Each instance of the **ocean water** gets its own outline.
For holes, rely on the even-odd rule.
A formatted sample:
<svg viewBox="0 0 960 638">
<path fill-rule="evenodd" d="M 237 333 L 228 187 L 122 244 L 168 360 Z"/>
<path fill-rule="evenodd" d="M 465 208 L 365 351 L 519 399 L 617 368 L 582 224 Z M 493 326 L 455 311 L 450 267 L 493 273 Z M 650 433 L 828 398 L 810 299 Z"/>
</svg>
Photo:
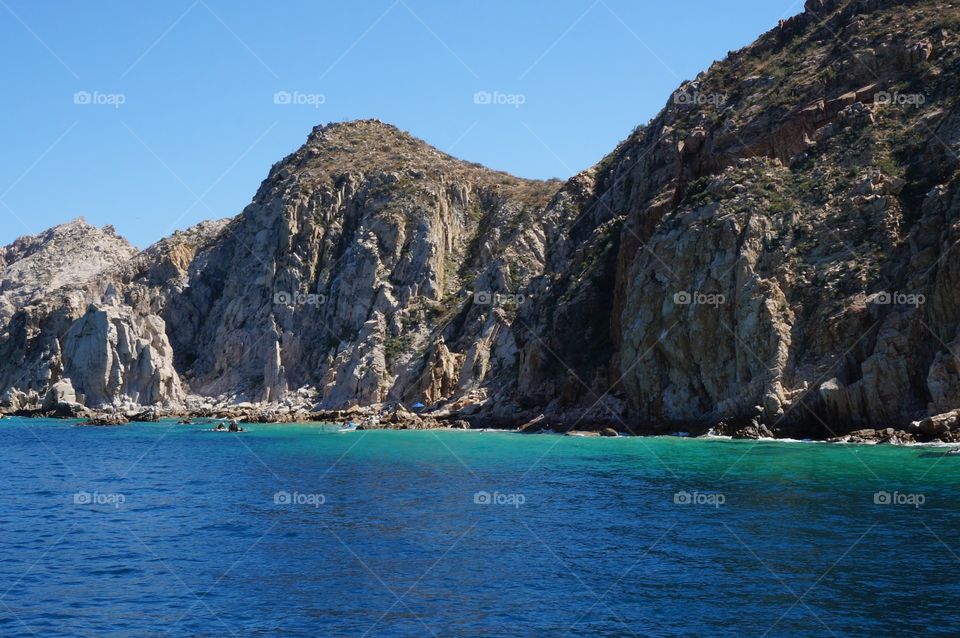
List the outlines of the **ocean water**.
<svg viewBox="0 0 960 638">
<path fill-rule="evenodd" d="M 946 455 L 947 448 L 864 446 L 662 438 L 595 439 L 454 431 L 340 433 L 323 426 L 255 425 L 239 436 L 166 422 L 113 428 L 79 428 L 68 422 L 7 420 L 0 421 L 0 460 L 4 487 L 0 500 L 0 636 L 467 636 L 955 636 L 960 634 L 960 455 Z"/>
</svg>

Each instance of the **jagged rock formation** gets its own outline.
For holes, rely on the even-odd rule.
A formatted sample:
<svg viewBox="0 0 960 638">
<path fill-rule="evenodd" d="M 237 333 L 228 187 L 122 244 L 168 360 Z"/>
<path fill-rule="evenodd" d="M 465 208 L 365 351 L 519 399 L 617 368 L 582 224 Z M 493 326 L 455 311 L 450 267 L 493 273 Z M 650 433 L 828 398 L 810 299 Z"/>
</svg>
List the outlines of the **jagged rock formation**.
<svg viewBox="0 0 960 638">
<path fill-rule="evenodd" d="M 44 292 L 9 296 L 0 379 L 8 404 L 121 403 L 185 405 L 202 412 L 218 401 L 334 410 L 384 402 L 426 402 L 437 416 L 537 427 L 696 428 L 826 438 L 841 433 L 879 431 L 960 407 L 958 252 L 960 117 L 958 109 L 960 6 L 948 0 L 809 0 L 804 11 L 680 87 L 657 118 L 636 130 L 599 164 L 563 183 L 523 180 L 454 159 L 377 120 L 316 127 L 304 146 L 274 166 L 249 206 L 234 219 L 204 224 L 67 282 L 48 277 Z M 8 265 L 0 290 L 29 289 Z M 26 254 L 23 245 L 2 254 Z"/>
<path fill-rule="evenodd" d="M 808 3 L 807 10 L 679 88 L 661 114 L 580 179 L 588 186 L 576 223 L 589 226 L 561 254 L 573 267 L 557 268 L 539 304 L 544 327 L 524 343 L 526 369 L 521 369 L 520 395 L 541 406 L 551 393 L 567 413 L 601 398 L 606 387 L 628 404 L 614 420 L 702 427 L 758 421 L 778 432 L 830 437 L 830 431 L 859 424 L 895 425 L 958 405 L 955 353 L 946 347 L 955 339 L 957 308 L 949 290 L 958 257 L 954 250 L 960 122 L 957 109 L 957 42 L 960 8 L 949 2 L 869 1 Z M 569 333 L 586 325 L 591 348 Z"/>
<path fill-rule="evenodd" d="M 80 285 L 104 269 L 115 266 L 131 258 L 138 251 L 125 240 L 117 236 L 113 227 L 97 228 L 79 218 L 36 235 L 22 237 L 10 245 L 0 249 L 0 329 L 5 326 L 18 309 L 36 302 L 49 291 L 65 286 Z"/>
<path fill-rule="evenodd" d="M 248 208 L 235 219 L 177 233 L 126 262 L 83 283 L 56 291 L 52 299 L 24 309 L 10 324 L 19 332 L 0 346 L 17 365 L 7 367 L 6 385 L 41 397 L 62 378 L 72 379 L 72 386 L 86 404 L 182 402 L 184 386 L 197 396 L 222 397 L 234 402 L 282 402 L 294 394 L 316 400 L 317 408 L 335 408 L 393 400 L 412 400 L 426 389 L 434 401 L 479 389 L 497 371 L 506 374 L 516 352 L 509 328 L 512 308 L 493 304 L 474 306 L 473 285 L 486 285 L 490 292 L 524 287 L 542 268 L 543 220 L 536 217 L 560 184 L 519 179 L 451 158 L 392 127 L 373 120 L 317 127 L 305 146 L 275 166 Z M 470 362 L 468 374 L 436 371 L 444 358 Z M 442 354 L 448 342 L 464 352 Z"/>
<path fill-rule="evenodd" d="M 488 316 L 473 308 L 469 284 L 522 286 L 541 269 L 537 216 L 557 185 L 519 179 L 450 158 L 388 125 L 369 120 L 315 128 L 305 146 L 275 166 L 248 208 L 229 224 L 200 267 L 191 268 L 177 308 L 191 308 L 177 323 L 187 322 L 191 331 L 170 333 L 181 368 L 193 391 L 205 395 L 233 394 L 240 400 L 266 401 L 282 399 L 289 390 L 309 386 L 319 389 L 322 408 L 408 399 L 427 371 L 425 357 L 445 338 L 463 352 L 472 349 L 471 378 L 462 378 L 463 388 L 478 386 L 487 380 L 497 357 L 510 359 L 510 344 L 495 341 L 498 334 L 510 335 L 506 309 Z"/>
<path fill-rule="evenodd" d="M 108 260 L 104 267 L 76 271 L 68 283 L 58 286 L 58 279 L 47 288 L 41 287 L 33 302 L 20 307 L 5 326 L 6 334 L 0 341 L 0 385 L 3 405 L 12 410 L 44 409 L 56 411 L 55 406 L 75 402 L 94 408 L 109 406 L 130 408 L 143 405 L 179 406 L 185 398 L 168 336 L 173 329 L 158 315 L 171 298 L 175 299 L 183 285 L 184 273 L 199 247 L 212 240 L 223 226 L 223 222 L 206 222 L 189 231 L 177 233 L 140 253 L 124 242 L 125 255 Z M 100 231 L 81 223 L 85 232 L 78 241 L 76 234 L 53 233 L 48 236 L 42 250 L 50 254 L 72 254 L 84 250 L 107 252 L 90 241 L 90 236 L 114 236 L 111 228 Z"/>
<path fill-rule="evenodd" d="M 64 382 L 72 385 L 73 395 L 83 397 L 80 402 L 96 406 L 112 403 L 115 397 L 124 397 L 137 404 L 148 405 L 164 402 L 180 402 L 183 398 L 178 376 L 171 365 L 173 359 L 163 320 L 155 315 L 139 316 L 128 308 L 115 306 L 100 307 L 91 305 L 85 314 L 72 324 L 64 337 L 62 355 Z"/>
</svg>

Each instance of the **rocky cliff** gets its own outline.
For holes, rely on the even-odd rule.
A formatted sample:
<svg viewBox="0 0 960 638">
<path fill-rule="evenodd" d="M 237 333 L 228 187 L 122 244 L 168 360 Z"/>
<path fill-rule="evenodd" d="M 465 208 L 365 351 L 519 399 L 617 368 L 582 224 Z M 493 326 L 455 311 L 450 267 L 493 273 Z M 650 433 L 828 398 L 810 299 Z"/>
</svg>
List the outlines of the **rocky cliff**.
<svg viewBox="0 0 960 638">
<path fill-rule="evenodd" d="M 679 427 L 765 425 L 782 435 L 824 436 L 859 425 L 895 425 L 958 406 L 955 350 L 957 307 L 951 283 L 956 268 L 957 162 L 960 128 L 957 107 L 957 40 L 960 12 L 956 3 L 863 0 L 850 2 L 807 2 L 807 10 L 677 89 L 662 112 L 582 177 L 586 192 L 570 234 L 557 256 L 572 267 L 554 268 L 542 280 L 530 338 L 524 339 L 518 396 L 534 405 L 557 401 L 556 419 L 593 403 L 615 422 Z"/>
<path fill-rule="evenodd" d="M 1 288 L 6 311 L 0 350 L 0 384 L 9 407 L 78 400 L 89 405 L 150 404 L 207 408 L 217 402 L 328 409 L 392 402 L 424 402 L 439 416 L 532 427 L 711 428 L 821 437 L 865 427 L 897 426 L 960 407 L 958 257 L 960 114 L 957 107 L 960 5 L 951 1 L 809 0 L 804 11 L 680 87 L 655 119 L 636 130 L 599 164 L 563 183 L 524 180 L 452 158 L 391 126 L 371 120 L 314 128 L 305 145 L 273 167 L 249 206 L 236 217 L 178 233 L 141 253 L 106 258 L 67 281 L 49 274 L 25 283 L 24 269 L 6 268 Z M 31 238 L 4 250 L 4 265 L 23 261 L 38 241 Z M 47 241 L 54 254 L 73 254 L 75 241 Z"/>
<path fill-rule="evenodd" d="M 54 227 L 41 234 L 22 237 L 10 245 L 0 249 L 0 326 L 6 327 L 14 313 L 21 308 L 40 301 L 43 295 L 60 287 L 80 285 L 104 269 L 115 266 L 133 257 L 138 251 L 125 240 L 118 236 L 112 227 L 97 228 L 79 219 Z"/>
</svg>

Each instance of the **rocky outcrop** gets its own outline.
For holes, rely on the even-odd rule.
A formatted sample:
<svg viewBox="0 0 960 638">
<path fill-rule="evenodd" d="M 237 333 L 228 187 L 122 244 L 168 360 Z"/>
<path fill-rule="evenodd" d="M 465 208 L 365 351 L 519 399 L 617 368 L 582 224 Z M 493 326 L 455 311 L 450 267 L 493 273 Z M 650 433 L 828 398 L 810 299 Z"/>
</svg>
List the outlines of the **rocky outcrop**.
<svg viewBox="0 0 960 638">
<path fill-rule="evenodd" d="M 125 425 L 130 422 L 128 418 L 122 414 L 116 413 L 107 413 L 97 415 L 81 423 L 76 424 L 79 426 L 114 426 Z"/>
<path fill-rule="evenodd" d="M 424 364 L 424 370 L 420 377 L 420 383 L 414 386 L 412 395 L 428 405 L 437 403 L 456 395 L 463 365 L 466 355 L 462 354 L 452 353 L 447 347 L 441 336 L 433 346 Z"/>
<path fill-rule="evenodd" d="M 316 127 L 305 146 L 275 166 L 248 208 L 234 220 L 198 266 L 189 268 L 182 294 L 160 315 L 190 327 L 184 339 L 172 334 L 173 347 L 193 393 L 236 396 L 238 400 L 280 400 L 290 388 L 317 387 L 321 408 L 339 408 L 394 399 L 419 400 L 437 364 L 435 344 L 443 341 L 447 359 L 464 359 L 463 370 L 446 369 L 427 399 L 436 400 L 483 385 L 512 356 L 504 309 L 484 299 L 511 292 L 541 270 L 534 211 L 544 206 L 554 187 L 550 183 L 521 180 L 453 159 L 390 126 L 373 120 Z"/>
<path fill-rule="evenodd" d="M 37 235 L 25 236 L 8 246 L 0 248 L 0 330 L 6 326 L 16 311 L 40 300 L 46 293 L 64 286 L 80 286 L 101 272 L 125 262 L 138 251 L 125 240 L 119 237 L 111 226 L 97 228 L 79 219 L 57 226 Z"/>
<path fill-rule="evenodd" d="M 203 253 L 223 230 L 226 222 L 205 222 L 187 231 L 180 231 L 139 253 L 131 248 L 127 256 L 66 285 L 50 284 L 36 300 L 17 311 L 6 326 L 10 335 L 0 341 L 0 352 L 6 365 L 0 365 L 0 385 L 10 392 L 7 410 L 42 410 L 43 399 L 65 382 L 75 389 L 77 400 L 97 409 L 108 404 L 115 408 L 135 410 L 142 405 L 153 404 L 180 408 L 186 393 L 175 366 L 170 336 L 185 335 L 190 328 L 181 311 L 180 294 L 187 283 L 186 270 L 202 261 Z M 77 245 L 58 235 L 67 245 L 51 244 L 50 249 L 70 254 L 83 249 L 103 250 L 85 243 Z M 160 312 L 173 319 L 175 329 L 160 316 Z"/>
<path fill-rule="evenodd" d="M 517 352 L 508 326 L 517 306 L 515 295 L 542 267 L 544 225 L 537 217 L 559 183 L 523 180 L 451 158 L 391 126 L 373 120 L 316 127 L 304 147 L 274 166 L 251 205 L 233 220 L 205 224 L 165 240 L 79 286 L 62 287 L 50 298 L 25 309 L 9 323 L 17 332 L 0 344 L 17 366 L 7 366 L 5 384 L 43 396 L 60 378 L 68 378 L 83 402 L 91 405 L 181 403 L 186 395 L 281 404 L 295 391 L 314 392 L 317 408 L 340 408 L 394 399 L 439 401 L 471 395 L 497 374 L 507 374 Z"/>
<path fill-rule="evenodd" d="M 627 401 L 627 415 L 608 410 L 610 418 L 637 425 L 704 429 L 722 425 L 729 430 L 824 438 L 866 426 L 905 425 L 918 416 L 958 406 L 953 350 L 957 313 L 952 291 L 957 182 L 958 127 L 954 49 L 936 44 L 954 42 L 953 9 L 947 3 L 809 2 L 806 12 L 682 86 L 659 116 L 582 177 L 573 205 L 576 211 L 556 251 L 567 267 L 549 268 L 539 286 L 538 302 L 547 308 L 523 327 L 535 336 L 526 339 L 518 384 L 520 402 L 542 407 L 553 398 L 554 418 L 564 413 L 581 420 L 580 405 L 600 404 L 611 396 Z M 855 34 L 847 48 L 833 48 L 831 33 Z"/>
<path fill-rule="evenodd" d="M 83 316 L 73 323 L 65 335 L 60 359 L 64 377 L 85 405 L 98 408 L 119 401 L 139 405 L 151 405 L 159 403 L 178 404 L 184 399 L 178 376 L 173 367 L 173 352 L 167 339 L 164 321 L 155 315 L 139 316 L 124 307 L 113 306 L 101 307 L 91 305 Z"/>
<path fill-rule="evenodd" d="M 679 87 L 656 119 L 637 129 L 597 165 L 563 183 L 524 180 L 452 158 L 391 126 L 372 120 L 316 126 L 302 147 L 273 167 L 248 207 L 233 219 L 204 223 L 132 256 L 106 259 L 74 281 L 48 276 L 30 292 L 11 294 L 0 349 L 0 390 L 8 410 L 70 405 L 164 404 L 202 415 L 237 411 L 255 418 L 280 420 L 421 402 L 430 409 L 401 423 L 470 422 L 578 432 L 719 432 L 749 438 L 780 436 L 889 441 L 954 436 L 952 426 L 933 434 L 909 425 L 960 408 L 960 294 L 960 118 L 957 38 L 960 10 L 944 0 L 810 0 L 804 11 Z M 5 264 L 20 263 L 36 252 L 33 238 L 4 253 Z"/>
</svg>

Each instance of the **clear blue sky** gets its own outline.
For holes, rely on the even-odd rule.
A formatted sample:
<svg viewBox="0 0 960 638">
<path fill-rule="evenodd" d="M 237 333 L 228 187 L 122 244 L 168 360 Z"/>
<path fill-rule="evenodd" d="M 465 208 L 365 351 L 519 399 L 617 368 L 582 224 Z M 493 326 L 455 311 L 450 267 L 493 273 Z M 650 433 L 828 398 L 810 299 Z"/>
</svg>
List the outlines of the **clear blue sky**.
<svg viewBox="0 0 960 638">
<path fill-rule="evenodd" d="M 205 219 L 235 215 L 247 204 L 271 165 L 299 146 L 316 123 L 374 117 L 396 125 L 454 155 L 526 177 L 566 177 L 595 163 L 634 127 L 654 117 L 677 85 L 802 9 L 802 0 L 676 0 L 665 2 L 630 0 L 285 0 L 281 1 L 225 0 L 0 0 L 0 65 L 4 80 L 0 180 L 0 244 L 81 215 L 93 224 L 111 224 L 141 248 L 177 229 Z M 501 104 L 475 104 L 477 91 L 496 93 Z M 274 103 L 277 92 L 289 93 L 292 104 Z"/>
</svg>

